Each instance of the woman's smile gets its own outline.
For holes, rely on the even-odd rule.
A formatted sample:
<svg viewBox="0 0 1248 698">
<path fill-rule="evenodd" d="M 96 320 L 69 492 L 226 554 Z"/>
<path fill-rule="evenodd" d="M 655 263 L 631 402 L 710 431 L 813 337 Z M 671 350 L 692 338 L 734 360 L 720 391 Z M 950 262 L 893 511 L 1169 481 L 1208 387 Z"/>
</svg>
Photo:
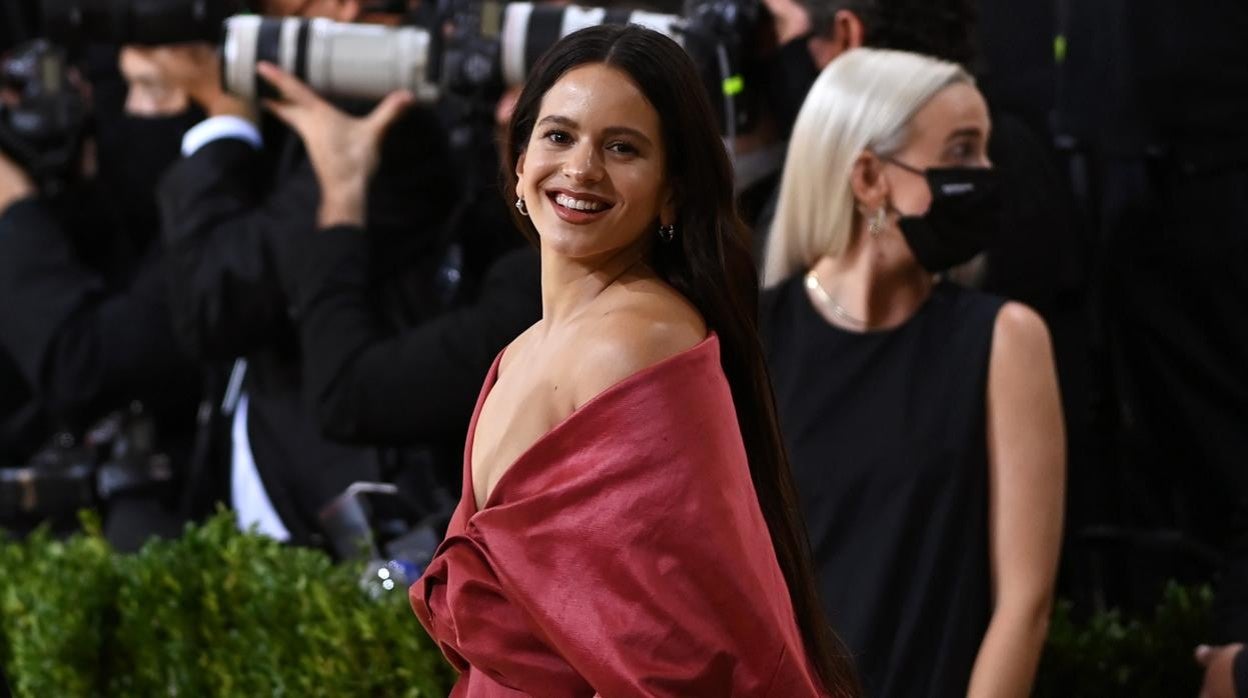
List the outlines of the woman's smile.
<svg viewBox="0 0 1248 698">
<path fill-rule="evenodd" d="M 557 215 L 564 221 L 574 224 L 586 224 L 595 222 L 605 217 L 608 211 L 614 207 L 613 203 L 597 196 L 565 190 L 557 189 L 545 192 L 550 200 Z"/>
</svg>

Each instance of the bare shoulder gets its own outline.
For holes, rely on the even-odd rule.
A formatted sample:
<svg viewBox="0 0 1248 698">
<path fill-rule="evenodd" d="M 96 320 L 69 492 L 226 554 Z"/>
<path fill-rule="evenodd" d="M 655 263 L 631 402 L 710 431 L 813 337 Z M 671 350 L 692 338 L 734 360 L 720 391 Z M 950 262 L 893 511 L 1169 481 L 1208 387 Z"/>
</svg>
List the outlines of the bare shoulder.
<svg viewBox="0 0 1248 698">
<path fill-rule="evenodd" d="M 1026 364 L 1041 360 L 1048 360 L 1051 364 L 1051 341 L 1047 326 L 1043 319 L 1035 310 L 1024 304 L 1016 302 L 1006 302 L 998 312 L 994 325 L 992 344 L 992 363 L 1009 365 Z"/>
<path fill-rule="evenodd" d="M 704 320 L 694 306 L 671 288 L 657 282 L 630 285 L 622 290 L 593 317 L 588 318 L 576 342 L 580 347 L 572 372 L 575 402 L 578 406 L 615 384 L 640 371 L 693 348 L 707 337 L 707 328 Z"/>
<path fill-rule="evenodd" d="M 1048 330 L 1042 318 L 1032 309 L 1022 304 L 1010 302 L 1001 307 L 995 322 L 988 378 L 987 411 L 990 464 L 997 477 L 1013 477 L 1019 473 L 1030 473 L 1027 477 L 1040 478 L 1023 487 L 1039 496 L 1047 490 L 1040 484 L 1060 486 L 1065 460 L 1065 436 L 1059 384 Z M 1023 481 L 1014 479 L 1015 486 Z"/>
<path fill-rule="evenodd" d="M 534 336 L 538 333 L 538 329 L 543 321 L 539 321 L 525 330 L 505 347 L 502 353 L 502 357 L 499 363 L 499 374 L 505 373 L 510 366 L 517 361 L 523 363 L 523 357 L 527 348 L 533 341 Z"/>
<path fill-rule="evenodd" d="M 1057 400 L 1058 390 L 1056 370 L 1049 332 L 1043 319 L 1031 307 L 1015 302 L 1007 302 L 1000 310 L 995 321 L 988 375 L 988 395 L 990 404 L 1005 407 L 1005 411 L 1031 415 L 1040 406 Z"/>
</svg>

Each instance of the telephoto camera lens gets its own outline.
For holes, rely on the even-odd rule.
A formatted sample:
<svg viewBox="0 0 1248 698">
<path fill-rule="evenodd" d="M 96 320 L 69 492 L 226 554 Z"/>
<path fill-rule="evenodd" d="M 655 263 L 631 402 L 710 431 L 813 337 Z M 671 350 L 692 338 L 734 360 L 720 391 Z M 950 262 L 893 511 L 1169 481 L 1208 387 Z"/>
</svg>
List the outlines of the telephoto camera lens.
<svg viewBox="0 0 1248 698">
<path fill-rule="evenodd" d="M 574 5 L 564 6 L 526 2 L 513 2 L 506 5 L 500 40 L 503 81 L 510 86 L 522 84 L 542 54 L 560 39 L 578 30 L 603 24 L 637 24 L 662 33 L 683 46 L 682 20 L 680 16 L 620 8 L 583 7 Z"/>
<path fill-rule="evenodd" d="M 420 28 L 338 23 L 327 19 L 269 18 L 254 16 L 237 16 L 227 19 L 223 47 L 223 80 L 227 90 L 245 99 L 274 96 L 271 87 L 255 74 L 257 62 L 267 61 L 296 76 L 322 96 L 377 101 L 395 90 L 408 89 L 420 103 L 433 103 L 439 98 L 439 88 L 431 79 L 431 43 L 429 33 Z"/>
</svg>

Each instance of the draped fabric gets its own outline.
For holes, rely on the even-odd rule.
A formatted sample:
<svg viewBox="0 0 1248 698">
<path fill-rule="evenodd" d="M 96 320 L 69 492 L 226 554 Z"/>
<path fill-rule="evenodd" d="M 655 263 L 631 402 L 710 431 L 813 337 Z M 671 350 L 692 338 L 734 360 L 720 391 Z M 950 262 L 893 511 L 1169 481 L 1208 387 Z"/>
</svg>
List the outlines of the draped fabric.
<svg viewBox="0 0 1248 698">
<path fill-rule="evenodd" d="M 817 681 L 808 663 L 788 594 L 753 487 L 730 391 L 720 364 L 718 339 L 713 333 L 699 345 L 629 377 L 586 403 L 522 454 L 498 482 L 484 508 L 477 512 L 471 474 L 471 449 L 479 410 L 497 377 L 498 359 L 487 377 L 469 431 L 461 499 L 445 539 L 425 573 L 408 592 L 415 613 L 451 663 L 462 672 L 452 696 L 786 696 L 820 695 Z"/>
</svg>

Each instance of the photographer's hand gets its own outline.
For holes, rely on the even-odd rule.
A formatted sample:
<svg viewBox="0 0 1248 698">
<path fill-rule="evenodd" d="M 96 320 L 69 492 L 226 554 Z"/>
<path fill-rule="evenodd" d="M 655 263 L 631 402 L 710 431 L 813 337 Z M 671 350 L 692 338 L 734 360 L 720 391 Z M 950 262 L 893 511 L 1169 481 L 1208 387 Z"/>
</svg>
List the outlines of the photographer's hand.
<svg viewBox="0 0 1248 698">
<path fill-rule="evenodd" d="M 10 206 L 23 199 L 34 196 L 37 191 L 31 179 L 17 164 L 4 154 L 0 152 L 0 215 L 7 211 Z"/>
<path fill-rule="evenodd" d="M 157 66 L 163 79 L 169 86 L 182 90 L 211 117 L 227 115 L 240 117 L 253 122 L 257 121 L 255 111 L 249 103 L 225 91 L 222 85 L 220 60 L 215 45 L 199 42 L 185 44 L 150 47 L 127 46 L 125 50 L 139 55 Z"/>
<path fill-rule="evenodd" d="M 810 32 L 812 27 L 812 23 L 808 11 L 796 0 L 764 0 L 764 4 L 771 15 L 774 21 L 777 44 L 781 46 Z"/>
<path fill-rule="evenodd" d="M 367 116 L 358 118 L 347 115 L 323 99 L 295 77 L 270 64 L 260 63 L 258 73 L 282 95 L 283 100 L 265 100 L 265 106 L 300 134 L 316 174 L 321 190 L 320 227 L 327 227 L 345 224 L 363 226 L 365 219 L 365 204 L 367 184 L 379 165 L 381 140 L 387 129 L 414 100 L 410 93 L 402 91 L 389 95 Z"/>
</svg>

